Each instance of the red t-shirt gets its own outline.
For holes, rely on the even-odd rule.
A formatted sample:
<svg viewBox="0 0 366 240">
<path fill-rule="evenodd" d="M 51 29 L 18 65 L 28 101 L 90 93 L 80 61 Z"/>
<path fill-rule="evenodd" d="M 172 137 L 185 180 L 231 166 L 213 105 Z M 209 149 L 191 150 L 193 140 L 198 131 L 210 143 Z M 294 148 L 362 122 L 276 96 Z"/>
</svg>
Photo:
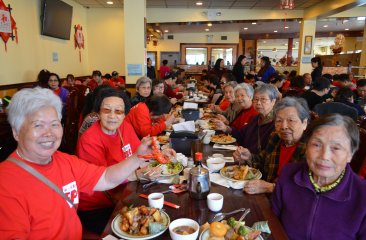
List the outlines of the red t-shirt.
<svg viewBox="0 0 366 240">
<path fill-rule="evenodd" d="M 85 131 L 81 136 L 77 144 L 77 153 L 78 157 L 96 165 L 107 167 L 118 163 L 124 160 L 135 152 L 140 144 L 140 141 L 132 127 L 128 122 L 124 121 L 119 128 L 123 141 L 126 152 L 125 155 L 122 149 L 122 143 L 118 134 L 112 135 L 108 135 L 103 132 L 100 125 L 100 121 L 98 121 Z M 94 192 L 92 195 L 80 193 L 80 199 L 79 210 L 91 210 L 99 208 L 111 207 L 113 204 L 106 196 L 104 192 Z"/>
<path fill-rule="evenodd" d="M 91 79 L 88 83 L 87 85 L 91 91 L 93 91 L 98 87 L 98 83 L 93 79 Z"/>
<path fill-rule="evenodd" d="M 5 161 L 0 164 L 0 239 L 81 239 L 82 235 L 82 226 L 74 208 L 67 203 L 64 199 L 52 189 L 20 167 L 9 161 Z M 52 161 L 46 165 L 40 165 L 26 161 L 26 163 L 37 170 L 55 184 L 77 205 L 79 202 L 79 196 L 80 192 L 89 193 L 92 191 L 105 170 L 105 167 L 96 166 L 88 163 L 76 157 L 57 151 L 52 155 Z M 10 156 L 21 160 L 14 151 Z"/>
<path fill-rule="evenodd" d="M 230 102 L 225 98 L 223 98 L 219 105 L 219 108 L 223 111 L 224 111 L 230 106 Z"/>
<path fill-rule="evenodd" d="M 167 66 L 162 65 L 159 70 L 160 74 L 160 79 L 164 79 L 165 75 L 165 73 L 166 73 L 170 71 L 170 68 Z"/>
<path fill-rule="evenodd" d="M 279 165 L 277 173 L 277 176 L 279 176 L 282 169 L 285 164 L 289 162 L 294 152 L 298 146 L 298 144 L 292 145 L 294 146 L 286 147 L 285 145 L 281 144 L 280 151 L 279 161 Z"/>
<path fill-rule="evenodd" d="M 156 136 L 166 129 L 164 118 L 160 118 L 160 119 L 153 123 L 151 119 L 149 110 L 147 106 L 144 102 L 140 102 L 132 108 L 126 117 L 124 121 L 126 121 L 130 123 L 133 127 L 137 135 L 140 139 L 144 137 L 149 135 L 152 136 Z"/>
<path fill-rule="evenodd" d="M 240 129 L 249 122 L 252 118 L 258 114 L 253 107 L 253 104 L 250 108 L 243 110 L 240 113 L 237 117 L 230 125 L 232 127 L 237 128 L 235 129 Z"/>
</svg>

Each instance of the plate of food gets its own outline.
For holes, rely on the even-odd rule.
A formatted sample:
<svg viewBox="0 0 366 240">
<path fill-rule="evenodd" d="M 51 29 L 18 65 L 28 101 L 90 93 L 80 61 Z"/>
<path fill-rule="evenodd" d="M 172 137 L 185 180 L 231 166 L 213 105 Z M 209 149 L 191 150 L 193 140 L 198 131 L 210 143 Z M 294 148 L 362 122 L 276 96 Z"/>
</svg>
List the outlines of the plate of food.
<svg viewBox="0 0 366 240">
<path fill-rule="evenodd" d="M 161 168 L 161 177 L 169 177 L 173 175 L 178 175 L 183 169 L 183 165 L 179 162 L 173 163 L 175 162 L 170 162 L 166 164 L 160 164 L 157 162 L 153 162 L 148 165 L 151 167 L 157 167 L 159 164 L 160 170 Z"/>
<path fill-rule="evenodd" d="M 230 135 L 223 134 L 219 134 L 217 135 L 211 136 L 211 142 L 212 142 L 220 144 L 231 144 L 236 142 L 236 139 Z"/>
<path fill-rule="evenodd" d="M 160 144 L 165 145 L 165 144 L 169 144 L 169 135 L 164 135 L 160 136 L 157 136 L 157 140 Z"/>
<path fill-rule="evenodd" d="M 215 222 L 203 227 L 204 229 L 200 235 L 199 240 L 207 240 L 211 239 L 224 240 L 263 240 L 261 235 L 261 231 L 257 230 L 253 230 L 253 229 L 245 225 L 245 221 L 239 223 L 233 218 L 231 218 L 227 221 L 225 220 L 221 222 Z"/>
<path fill-rule="evenodd" d="M 164 233 L 168 227 L 170 223 L 170 219 L 167 213 L 161 210 L 154 208 L 147 207 L 143 205 L 139 207 L 126 207 L 122 208 L 120 212 L 113 220 L 111 226 L 113 232 L 118 236 L 124 239 L 130 240 L 135 239 L 141 240 L 154 238 Z"/>
<path fill-rule="evenodd" d="M 238 166 L 240 165 L 232 165 L 234 166 L 229 166 L 223 167 L 220 171 L 220 175 L 227 180 L 230 186 L 231 187 L 235 189 L 242 189 L 247 181 L 250 180 L 255 179 L 259 179 L 262 177 L 262 173 L 257 169 L 244 165 Z"/>
</svg>

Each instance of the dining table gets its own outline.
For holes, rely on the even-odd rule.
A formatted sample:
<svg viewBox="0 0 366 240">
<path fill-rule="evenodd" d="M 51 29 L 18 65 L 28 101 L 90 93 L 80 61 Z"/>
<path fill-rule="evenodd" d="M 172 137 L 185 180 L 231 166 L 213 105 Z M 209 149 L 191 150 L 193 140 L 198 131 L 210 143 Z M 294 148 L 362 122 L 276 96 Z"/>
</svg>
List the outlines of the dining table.
<svg viewBox="0 0 366 240">
<path fill-rule="evenodd" d="M 262 234 L 263 239 L 284 240 L 288 239 L 286 234 L 280 222 L 271 209 L 270 200 L 268 194 L 256 194 L 252 195 L 244 193 L 241 189 L 234 189 L 225 187 L 211 182 L 210 193 L 219 193 L 223 195 L 224 199 L 224 203 L 221 212 L 229 212 L 241 208 L 251 208 L 250 214 L 246 217 L 245 221 L 246 225 L 250 227 L 256 222 L 263 221 L 267 221 L 272 234 Z M 165 205 L 164 210 L 168 215 L 171 221 L 181 218 L 189 218 L 195 220 L 201 225 L 211 221 L 216 213 L 209 210 L 207 204 L 207 199 L 198 200 L 190 197 L 189 191 L 178 193 L 173 193 L 169 192 L 164 194 L 164 200 L 179 206 L 178 209 Z M 109 235 L 120 237 L 113 232 L 112 227 L 112 223 L 123 206 L 139 206 L 143 205 L 148 206 L 148 200 L 140 196 L 140 194 L 148 195 L 152 193 L 165 191 L 169 189 L 169 184 L 157 184 L 153 185 L 147 189 L 142 188 L 143 183 L 137 181 L 133 181 L 121 186 L 116 196 L 117 202 L 114 210 L 105 228 L 101 237 L 105 237 Z M 206 159 L 214 153 L 220 153 L 226 156 L 232 156 L 233 151 L 217 149 L 213 149 L 213 144 L 208 144 L 203 146 L 203 152 Z M 169 230 L 167 229 L 163 234 L 153 239 L 165 240 L 170 238 Z M 238 213 L 232 217 L 240 218 L 241 213 Z M 229 165 L 235 163 L 226 163 Z"/>
</svg>

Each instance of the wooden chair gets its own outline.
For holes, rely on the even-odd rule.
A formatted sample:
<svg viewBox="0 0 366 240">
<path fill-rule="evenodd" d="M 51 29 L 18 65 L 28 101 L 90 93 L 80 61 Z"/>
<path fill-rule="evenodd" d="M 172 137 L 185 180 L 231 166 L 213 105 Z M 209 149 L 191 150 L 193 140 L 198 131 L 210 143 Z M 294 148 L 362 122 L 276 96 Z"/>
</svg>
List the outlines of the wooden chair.
<svg viewBox="0 0 366 240">
<path fill-rule="evenodd" d="M 366 165 L 366 147 L 365 149 L 366 143 L 366 130 L 362 128 L 360 128 L 360 141 L 359 148 L 355 153 L 351 161 L 350 165 L 354 172 L 358 174 L 360 173 L 361 168 L 365 163 Z"/>
<path fill-rule="evenodd" d="M 70 154 L 74 154 L 76 149 L 76 145 L 78 137 L 78 124 L 79 120 L 78 101 L 78 94 L 77 90 L 70 90 L 69 95 L 67 103 L 67 112 L 66 119 L 64 127 L 64 133 L 62 146 L 62 150 Z"/>
<path fill-rule="evenodd" d="M 358 114 L 356 109 L 347 105 L 343 103 L 337 102 L 329 102 L 325 103 L 317 104 L 314 108 L 314 112 L 315 112 L 320 116 L 327 114 L 337 113 L 343 115 L 345 115 L 351 117 L 356 123 L 358 116 Z"/>
</svg>

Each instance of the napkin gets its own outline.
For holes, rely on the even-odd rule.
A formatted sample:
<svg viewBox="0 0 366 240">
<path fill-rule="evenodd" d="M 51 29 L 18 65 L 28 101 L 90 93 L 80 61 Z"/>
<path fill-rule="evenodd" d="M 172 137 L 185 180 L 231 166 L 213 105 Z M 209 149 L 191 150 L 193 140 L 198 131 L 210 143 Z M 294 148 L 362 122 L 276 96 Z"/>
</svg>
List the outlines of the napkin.
<svg viewBox="0 0 366 240">
<path fill-rule="evenodd" d="M 184 102 L 183 107 L 183 109 L 198 109 L 198 104 L 196 103 L 188 102 Z"/>
<path fill-rule="evenodd" d="M 195 125 L 194 121 L 189 121 L 185 122 L 179 123 L 172 125 L 173 130 L 176 131 L 186 131 L 195 132 Z"/>
<path fill-rule="evenodd" d="M 219 185 L 223 186 L 227 188 L 231 188 L 230 187 L 226 179 L 225 179 L 218 173 L 210 173 L 209 176 L 210 177 L 210 181 Z"/>
<path fill-rule="evenodd" d="M 215 149 L 220 149 L 229 150 L 233 150 L 233 151 L 237 150 L 238 146 L 234 145 L 226 145 L 218 144 L 214 144 L 213 147 Z"/>
</svg>

